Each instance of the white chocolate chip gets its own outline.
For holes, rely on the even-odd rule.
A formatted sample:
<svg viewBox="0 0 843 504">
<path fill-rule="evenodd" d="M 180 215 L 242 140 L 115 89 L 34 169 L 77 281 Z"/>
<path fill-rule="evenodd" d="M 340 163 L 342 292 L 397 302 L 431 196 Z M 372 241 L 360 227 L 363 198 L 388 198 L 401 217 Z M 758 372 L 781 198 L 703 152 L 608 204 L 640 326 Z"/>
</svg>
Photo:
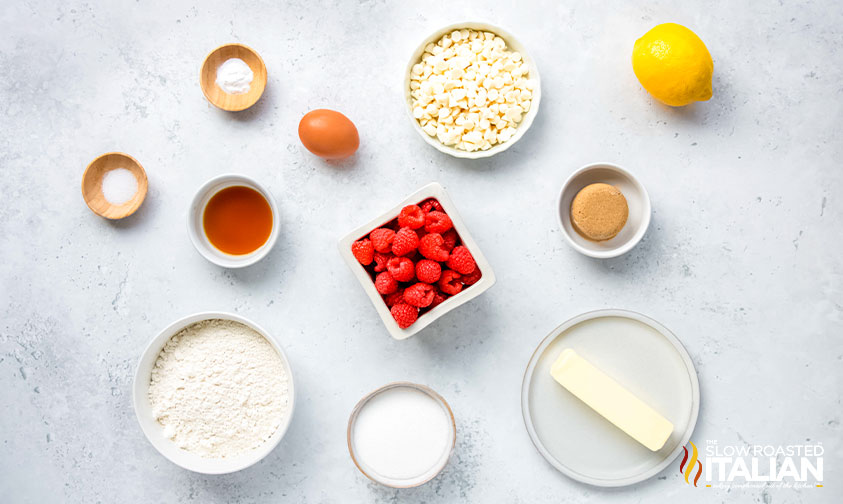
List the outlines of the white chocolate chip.
<svg viewBox="0 0 843 504">
<path fill-rule="evenodd" d="M 524 113 L 530 110 L 535 83 L 529 78 L 529 68 L 518 52 L 509 51 L 503 39 L 489 32 L 462 29 L 455 30 L 434 43 L 427 44 L 419 63 L 412 66 L 410 72 L 410 93 L 414 116 L 426 134 L 445 144 L 466 151 L 487 150 L 512 138 Z"/>
</svg>

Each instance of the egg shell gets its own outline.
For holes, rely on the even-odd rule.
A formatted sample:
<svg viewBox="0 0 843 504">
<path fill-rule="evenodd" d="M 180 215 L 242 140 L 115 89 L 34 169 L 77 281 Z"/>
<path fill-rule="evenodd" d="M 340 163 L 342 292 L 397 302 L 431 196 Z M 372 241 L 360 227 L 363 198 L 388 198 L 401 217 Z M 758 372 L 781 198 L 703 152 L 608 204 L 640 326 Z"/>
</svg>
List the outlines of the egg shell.
<svg viewBox="0 0 843 504">
<path fill-rule="evenodd" d="M 300 122 L 298 131 L 301 142 L 309 151 L 318 156 L 327 159 L 342 159 L 353 155 L 359 146 L 359 135 L 354 123 L 344 115 L 336 111 L 325 109 L 318 109 L 307 113 Z"/>
</svg>

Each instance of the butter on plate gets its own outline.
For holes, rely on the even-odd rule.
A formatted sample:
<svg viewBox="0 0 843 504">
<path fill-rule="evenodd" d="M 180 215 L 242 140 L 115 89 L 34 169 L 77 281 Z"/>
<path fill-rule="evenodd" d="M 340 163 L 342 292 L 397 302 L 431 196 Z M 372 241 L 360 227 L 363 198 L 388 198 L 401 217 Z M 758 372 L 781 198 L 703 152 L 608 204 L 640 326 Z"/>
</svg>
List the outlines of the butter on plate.
<svg viewBox="0 0 843 504">
<path fill-rule="evenodd" d="M 578 355 L 574 350 L 567 348 L 561 352 L 557 359 L 551 367 L 551 375 L 561 385 L 621 430 L 652 451 L 657 451 L 662 448 L 673 431 L 673 424 L 625 388 L 592 364 Z"/>
</svg>

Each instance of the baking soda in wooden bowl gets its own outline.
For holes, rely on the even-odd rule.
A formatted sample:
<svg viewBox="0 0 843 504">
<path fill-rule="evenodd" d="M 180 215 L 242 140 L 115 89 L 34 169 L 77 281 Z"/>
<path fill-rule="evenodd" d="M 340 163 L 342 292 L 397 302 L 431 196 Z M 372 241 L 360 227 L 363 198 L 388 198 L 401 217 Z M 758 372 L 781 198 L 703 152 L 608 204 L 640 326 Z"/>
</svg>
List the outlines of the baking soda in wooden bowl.
<svg viewBox="0 0 843 504">
<path fill-rule="evenodd" d="M 403 488 L 421 485 L 435 477 L 447 464 L 454 447 L 456 430 L 452 412 L 443 398 L 427 387 L 410 383 L 401 382 L 388 385 L 371 393 L 356 405 L 349 422 L 348 435 L 349 449 L 353 460 L 362 473 L 372 480 L 390 487 Z"/>
</svg>

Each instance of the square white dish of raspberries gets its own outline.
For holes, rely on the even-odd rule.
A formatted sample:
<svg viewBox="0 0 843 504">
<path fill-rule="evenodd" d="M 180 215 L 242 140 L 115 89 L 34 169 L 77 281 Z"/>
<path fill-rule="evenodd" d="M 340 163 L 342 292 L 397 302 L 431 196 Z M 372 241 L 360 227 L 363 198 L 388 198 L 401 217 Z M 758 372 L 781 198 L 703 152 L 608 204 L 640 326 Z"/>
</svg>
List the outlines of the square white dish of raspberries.
<svg viewBox="0 0 843 504">
<path fill-rule="evenodd" d="M 430 183 L 407 197 L 392 209 L 349 233 L 338 242 L 340 253 L 372 302 L 391 336 L 398 340 L 409 338 L 448 312 L 480 295 L 492 286 L 496 280 L 492 268 L 471 236 L 445 189 L 439 183 Z"/>
</svg>

